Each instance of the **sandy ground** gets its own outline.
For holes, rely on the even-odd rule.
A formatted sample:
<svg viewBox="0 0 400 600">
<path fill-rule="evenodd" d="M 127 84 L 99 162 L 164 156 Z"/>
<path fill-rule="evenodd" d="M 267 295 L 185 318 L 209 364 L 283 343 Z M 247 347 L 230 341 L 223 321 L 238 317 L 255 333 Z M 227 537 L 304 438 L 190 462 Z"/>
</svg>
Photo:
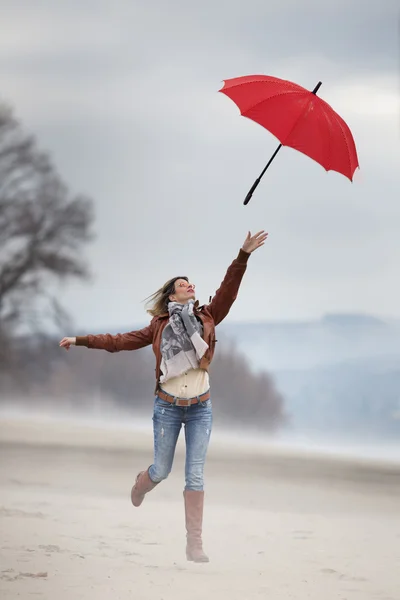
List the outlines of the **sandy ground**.
<svg viewBox="0 0 400 600">
<path fill-rule="evenodd" d="M 2 419 L 0 425 L 0 599 L 8 600 L 36 598 L 46 600 L 188 600 L 266 600 L 400 600 L 400 466 L 303 455 L 216 443 L 211 445 L 206 474 L 207 483 L 204 540 L 211 562 L 205 565 L 194 565 L 185 561 L 182 491 L 183 481 L 183 441 L 179 447 L 173 471 L 169 479 L 150 494 L 140 509 L 133 509 L 128 498 L 135 473 L 152 462 L 152 441 L 147 435 L 121 430 L 106 431 L 57 423 L 22 422 Z"/>
</svg>

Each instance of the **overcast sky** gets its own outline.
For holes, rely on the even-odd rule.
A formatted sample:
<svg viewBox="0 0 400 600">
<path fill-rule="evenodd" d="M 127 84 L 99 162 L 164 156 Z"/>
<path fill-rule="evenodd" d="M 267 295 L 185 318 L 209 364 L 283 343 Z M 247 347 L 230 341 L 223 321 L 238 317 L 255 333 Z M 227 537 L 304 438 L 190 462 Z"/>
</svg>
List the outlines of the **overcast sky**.
<svg viewBox="0 0 400 600">
<path fill-rule="evenodd" d="M 11 103 L 27 129 L 37 135 L 41 147 L 50 151 L 59 170 L 73 191 L 86 193 L 94 199 L 96 210 L 96 240 L 87 251 L 94 279 L 88 284 L 72 283 L 61 293 L 79 328 L 94 333 L 106 327 L 130 327 L 147 320 L 141 301 L 173 275 L 187 274 L 197 286 L 198 297 L 203 303 L 215 291 L 248 230 L 266 229 L 270 234 L 266 245 L 251 257 L 241 292 L 229 318 L 233 320 L 316 319 L 326 312 L 353 311 L 400 317 L 400 155 L 399 0 L 337 0 L 333 3 L 316 0 L 246 0 L 205 0 L 196 3 L 185 0 L 78 0 L 2 0 L 0 48 L 1 98 Z M 302 154 L 283 148 L 247 207 L 242 206 L 244 197 L 277 145 L 276 139 L 259 125 L 240 117 L 235 104 L 218 92 L 225 78 L 262 73 L 292 80 L 310 89 L 321 79 L 320 95 L 345 119 L 354 134 L 361 168 L 353 183 L 336 173 L 328 173 Z"/>
</svg>

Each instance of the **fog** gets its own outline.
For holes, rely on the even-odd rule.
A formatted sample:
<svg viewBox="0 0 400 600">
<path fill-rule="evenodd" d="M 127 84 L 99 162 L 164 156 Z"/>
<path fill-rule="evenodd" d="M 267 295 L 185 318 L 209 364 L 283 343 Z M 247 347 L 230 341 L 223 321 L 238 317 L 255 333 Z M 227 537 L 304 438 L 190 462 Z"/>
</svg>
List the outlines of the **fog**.
<svg viewBox="0 0 400 600">
<path fill-rule="evenodd" d="M 377 438 L 367 434 L 362 435 L 354 434 L 341 435 L 335 432 L 312 430 L 300 430 L 289 425 L 274 433 L 260 431 L 260 427 L 231 425 L 227 428 L 223 418 L 214 419 L 212 442 L 219 450 L 228 452 L 233 448 L 250 454 L 263 455 L 269 451 L 278 451 L 284 454 L 301 456 L 314 455 L 361 459 L 400 464 L 400 443 L 398 439 Z M 36 402 L 34 407 L 27 405 L 25 399 L 4 400 L 0 409 L 0 420 L 3 420 L 3 429 L 8 420 L 24 423 L 30 423 L 40 428 L 41 424 L 67 425 L 73 433 L 74 428 L 88 428 L 103 434 L 123 432 L 125 439 L 131 438 L 133 444 L 136 434 L 146 438 L 147 450 L 151 453 L 153 445 L 152 432 L 152 405 L 150 401 L 148 408 L 139 412 L 127 410 L 116 409 L 112 399 L 91 410 L 77 410 L 75 406 L 69 407 L 52 405 L 51 397 L 40 408 L 40 401 Z M 184 446 L 183 426 L 177 448 Z"/>
</svg>

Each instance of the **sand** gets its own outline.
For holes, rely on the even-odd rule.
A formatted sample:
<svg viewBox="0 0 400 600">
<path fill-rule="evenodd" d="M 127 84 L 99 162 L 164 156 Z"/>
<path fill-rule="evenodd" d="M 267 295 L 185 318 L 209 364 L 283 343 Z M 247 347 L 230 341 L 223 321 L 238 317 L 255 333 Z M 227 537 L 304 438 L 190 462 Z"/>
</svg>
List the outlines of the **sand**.
<svg viewBox="0 0 400 600">
<path fill-rule="evenodd" d="M 183 445 L 181 441 L 171 477 L 151 493 L 139 509 L 134 509 L 128 500 L 135 473 L 152 462 L 152 440 L 147 434 L 116 428 L 109 430 L 63 423 L 2 419 L 0 425 L 0 599 L 7 600 L 37 598 L 41 600 L 199 600 L 250 600 L 270 598 L 274 600 L 400 600 L 400 465 L 292 453 L 217 442 L 211 445 L 206 472 L 206 503 L 203 542 L 211 560 L 210 564 L 196 565 L 185 560 L 182 490 L 183 484 Z"/>
</svg>

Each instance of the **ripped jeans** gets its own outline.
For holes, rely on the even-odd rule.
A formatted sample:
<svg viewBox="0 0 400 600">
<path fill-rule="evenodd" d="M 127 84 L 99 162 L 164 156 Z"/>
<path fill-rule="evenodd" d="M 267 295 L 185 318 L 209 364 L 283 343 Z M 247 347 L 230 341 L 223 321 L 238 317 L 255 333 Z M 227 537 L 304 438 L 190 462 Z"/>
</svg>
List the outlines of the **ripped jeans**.
<svg viewBox="0 0 400 600">
<path fill-rule="evenodd" d="M 212 426 L 212 404 L 211 399 L 201 403 L 194 404 L 189 407 L 179 407 L 162 400 L 156 396 L 154 403 L 153 423 L 154 437 L 154 462 L 149 469 L 150 479 L 154 482 L 159 482 L 167 478 L 171 471 L 177 442 L 182 425 L 184 423 L 185 429 L 186 452 L 185 471 L 185 490 L 203 491 L 204 485 L 203 475 L 205 462 Z"/>
</svg>

